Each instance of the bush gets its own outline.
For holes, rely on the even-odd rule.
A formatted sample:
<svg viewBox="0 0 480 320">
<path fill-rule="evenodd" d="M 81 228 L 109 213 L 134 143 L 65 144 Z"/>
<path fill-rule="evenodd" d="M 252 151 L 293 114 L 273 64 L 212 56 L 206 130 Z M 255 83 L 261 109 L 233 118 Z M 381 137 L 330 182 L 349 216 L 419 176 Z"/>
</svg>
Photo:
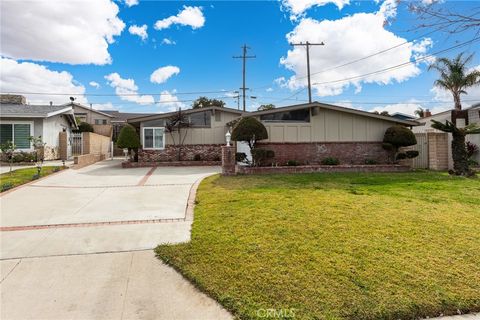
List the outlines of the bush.
<svg viewBox="0 0 480 320">
<path fill-rule="evenodd" d="M 37 156 L 35 152 L 25 152 L 21 151 L 23 152 L 15 153 L 12 156 L 12 162 L 15 163 L 28 162 L 32 162 L 36 161 L 36 158 Z"/>
<path fill-rule="evenodd" d="M 252 157 L 252 158 L 254 165 L 259 166 L 265 165 L 265 162 L 269 159 L 274 158 L 275 154 L 273 150 L 262 149 L 260 148 L 256 148 L 252 150 L 251 149 Z"/>
<path fill-rule="evenodd" d="M 1 192 L 7 191 L 8 190 L 12 188 L 13 188 L 13 184 L 9 182 L 5 183 L 4 182 L 1 186 Z"/>
<path fill-rule="evenodd" d="M 400 154 L 399 152 L 396 156 L 396 160 L 402 160 L 407 158 L 407 154 L 402 152 Z"/>
<path fill-rule="evenodd" d="M 235 125 L 232 131 L 231 139 L 234 141 L 240 141 L 247 142 L 251 150 L 255 147 L 256 142 L 260 140 L 267 139 L 268 135 L 267 131 L 264 125 L 260 121 L 255 118 L 251 117 L 244 117 L 239 120 Z"/>
<path fill-rule="evenodd" d="M 137 161 L 138 159 L 137 151 L 140 146 L 141 146 L 139 137 L 134 127 L 128 124 L 121 129 L 121 130 L 117 140 L 117 146 L 120 148 L 126 148 L 130 151 L 133 150 L 135 151 L 134 160 Z"/>
<path fill-rule="evenodd" d="M 328 157 L 324 159 L 321 162 L 322 165 L 339 165 L 340 163 L 340 161 L 336 158 L 332 157 Z"/>
<path fill-rule="evenodd" d="M 78 126 L 78 132 L 93 132 L 94 130 L 92 125 L 86 122 L 81 122 Z"/>
<path fill-rule="evenodd" d="M 419 151 L 415 150 L 410 150 L 405 152 L 407 158 L 411 159 L 414 158 L 418 157 L 419 153 Z"/>
<path fill-rule="evenodd" d="M 373 159 L 366 159 L 365 162 L 366 165 L 374 165 L 378 164 L 378 161 L 377 161 Z"/>
<path fill-rule="evenodd" d="M 384 135 L 382 147 L 386 150 L 390 151 L 392 154 L 392 159 L 395 160 L 405 159 L 406 155 L 405 156 L 401 155 L 400 157 L 405 157 L 403 158 L 399 158 L 398 151 L 400 147 L 406 147 L 411 146 L 417 144 L 416 138 L 414 134 L 411 130 L 406 127 L 399 125 L 394 125 L 396 126 L 389 127 L 386 131 Z"/>
<path fill-rule="evenodd" d="M 299 162 L 295 160 L 288 160 L 286 164 L 288 166 L 298 166 L 299 164 Z"/>
<path fill-rule="evenodd" d="M 236 157 L 236 161 L 239 162 L 246 162 L 247 157 L 246 153 L 241 152 L 237 152 L 235 156 Z"/>
<path fill-rule="evenodd" d="M 201 160 L 201 155 L 199 154 L 195 154 L 193 158 L 194 161 L 201 161 L 202 159 Z"/>
</svg>

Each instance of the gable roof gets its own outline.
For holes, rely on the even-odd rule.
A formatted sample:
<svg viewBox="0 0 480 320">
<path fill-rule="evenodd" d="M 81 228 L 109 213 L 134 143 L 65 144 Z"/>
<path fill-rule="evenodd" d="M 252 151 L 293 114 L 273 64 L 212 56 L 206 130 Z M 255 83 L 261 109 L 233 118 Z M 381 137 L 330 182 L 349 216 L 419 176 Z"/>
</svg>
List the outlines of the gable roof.
<svg viewBox="0 0 480 320">
<path fill-rule="evenodd" d="M 112 116 L 111 122 L 127 122 L 127 120 L 139 117 L 157 115 L 154 113 L 132 113 L 122 112 L 115 110 L 101 110 L 99 111 L 108 114 Z"/>
<path fill-rule="evenodd" d="M 95 113 L 112 118 L 113 116 L 109 114 L 103 112 L 78 103 L 72 102 L 62 105 L 64 106 L 68 106 L 81 108 L 89 111 Z"/>
<path fill-rule="evenodd" d="M 200 108 L 192 109 L 188 109 L 182 110 L 185 114 L 189 114 L 207 111 L 220 111 L 238 114 L 239 116 L 243 114 L 244 114 L 244 112 L 239 110 L 225 107 L 219 107 L 213 106 L 211 107 Z M 167 118 L 175 114 L 178 111 L 174 111 L 172 112 L 155 114 L 151 115 L 137 117 L 128 119 L 127 122 L 130 123 L 142 122 L 145 121 L 161 119 Z"/>
<path fill-rule="evenodd" d="M 63 105 L 59 106 L 51 105 L 34 105 L 12 104 L 0 104 L 0 117 L 18 117 L 41 118 L 47 118 L 59 114 L 65 113 L 69 113 L 73 114 L 73 110 L 72 107 L 68 107 Z"/>
<path fill-rule="evenodd" d="M 249 114 L 254 116 L 274 113 L 281 112 L 298 110 L 308 108 L 313 108 L 317 107 L 329 110 L 348 113 L 357 115 L 379 119 L 399 124 L 414 126 L 418 125 L 417 121 L 399 119 L 391 116 L 386 116 L 365 111 L 351 108 L 344 107 L 323 103 L 318 102 L 314 101 L 316 102 L 295 105 L 283 107 L 262 111 L 248 112 L 244 114 L 248 115 Z"/>
</svg>

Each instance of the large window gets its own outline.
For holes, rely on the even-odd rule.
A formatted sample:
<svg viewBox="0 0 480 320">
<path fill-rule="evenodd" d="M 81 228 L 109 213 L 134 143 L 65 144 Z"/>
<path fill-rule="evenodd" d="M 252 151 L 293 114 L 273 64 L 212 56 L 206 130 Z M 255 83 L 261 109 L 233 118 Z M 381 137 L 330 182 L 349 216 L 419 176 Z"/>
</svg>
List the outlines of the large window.
<svg viewBox="0 0 480 320">
<path fill-rule="evenodd" d="M 143 148 L 146 149 L 164 149 L 165 145 L 165 141 L 164 128 L 144 127 L 143 130 Z"/>
<path fill-rule="evenodd" d="M 260 118 L 263 121 L 274 121 L 297 122 L 309 122 L 310 120 L 310 114 L 309 109 L 299 109 L 301 110 L 297 110 L 281 112 L 272 113 L 261 115 Z"/>
<path fill-rule="evenodd" d="M 209 111 L 202 111 L 204 112 L 199 112 L 193 113 L 188 116 L 190 124 L 194 127 L 210 127 L 211 125 L 211 112 Z"/>
<path fill-rule="evenodd" d="M 31 149 L 31 144 L 29 139 L 32 134 L 32 123 L 2 123 L 0 126 L 0 143 L 2 144 L 8 141 L 13 141 L 17 149 L 23 150 L 27 149 Z"/>
</svg>

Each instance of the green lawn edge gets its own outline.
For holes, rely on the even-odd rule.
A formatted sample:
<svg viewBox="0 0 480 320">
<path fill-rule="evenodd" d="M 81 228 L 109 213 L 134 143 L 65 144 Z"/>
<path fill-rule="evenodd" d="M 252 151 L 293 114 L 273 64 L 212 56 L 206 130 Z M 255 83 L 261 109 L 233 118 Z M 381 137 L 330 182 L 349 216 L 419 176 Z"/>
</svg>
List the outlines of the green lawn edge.
<svg viewBox="0 0 480 320">
<path fill-rule="evenodd" d="M 158 246 L 155 250 L 156 257 L 173 268 L 194 285 L 199 290 L 215 300 L 227 310 L 235 317 L 241 319 L 251 319 L 258 318 L 241 310 L 241 301 L 236 300 L 232 297 L 226 296 L 222 296 L 220 291 L 213 288 L 209 289 L 209 283 L 204 281 L 195 271 L 189 271 L 188 262 L 182 262 L 182 249 L 186 252 L 188 247 L 193 243 L 191 242 L 173 245 L 167 244 Z M 413 304 L 402 310 L 392 310 L 392 312 L 380 315 L 377 314 L 374 318 L 359 314 L 358 316 L 340 317 L 336 314 L 326 314 L 320 317 L 311 317 L 311 319 L 407 319 L 426 317 L 433 317 L 441 315 L 454 315 L 459 313 L 468 313 L 480 311 L 480 290 L 479 293 L 473 300 L 453 301 L 446 300 L 439 304 L 434 305 L 426 304 Z M 480 185 L 478 180 L 470 180 L 460 177 L 452 177 L 445 173 L 423 171 L 419 172 L 406 174 L 393 174 L 394 179 L 403 176 L 416 177 L 412 175 L 419 175 L 414 183 L 422 181 L 422 175 L 433 177 L 439 181 L 447 182 L 464 183 L 473 184 L 476 191 L 480 191 Z M 263 178 L 259 177 L 221 177 L 217 175 L 208 178 L 202 181 L 198 190 L 197 197 L 203 198 L 215 185 L 220 179 L 225 179 L 229 181 L 234 181 L 239 179 L 254 180 Z M 277 182 L 281 180 L 294 181 L 296 175 L 273 175 L 266 179 L 272 179 Z M 205 221 L 198 222 L 195 218 L 192 229 L 192 241 L 197 241 L 196 235 L 198 224 Z M 314 174 L 313 176 L 333 177 L 352 176 L 352 174 L 330 174 Z M 201 211 L 203 208 L 204 199 L 202 199 L 195 209 L 195 217 L 197 216 L 197 211 Z M 354 188 L 347 190 L 354 195 L 362 193 Z M 472 205 L 477 206 L 480 201 L 475 201 Z M 378 174 L 378 176 L 386 177 L 386 174 Z M 299 175 L 305 177 L 310 175 Z M 261 192 L 266 191 L 259 188 Z"/>
<path fill-rule="evenodd" d="M 5 192 L 17 187 L 39 179 L 32 179 L 37 173 L 37 167 L 29 167 L 15 170 L 11 172 L 6 172 L 0 175 L 0 186 L 2 186 L 2 189 L 0 189 L 0 193 Z M 62 170 L 67 169 L 62 166 L 43 166 L 39 178 L 42 178 Z M 3 191 L 3 186 L 7 184 L 11 184 L 13 186 Z"/>
</svg>

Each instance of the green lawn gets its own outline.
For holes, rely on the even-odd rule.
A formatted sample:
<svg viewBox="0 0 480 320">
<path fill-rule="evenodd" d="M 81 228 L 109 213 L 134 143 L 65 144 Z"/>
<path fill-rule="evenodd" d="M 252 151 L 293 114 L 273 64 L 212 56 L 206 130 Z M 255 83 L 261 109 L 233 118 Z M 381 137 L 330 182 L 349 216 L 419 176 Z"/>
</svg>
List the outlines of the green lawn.
<svg viewBox="0 0 480 320">
<path fill-rule="evenodd" d="M 241 319 L 254 319 L 265 315 L 264 309 L 284 310 L 294 308 L 295 319 L 405 319 L 463 312 L 480 311 L 480 180 L 453 177 L 440 173 L 418 172 L 403 174 L 319 174 L 227 177 L 213 176 L 203 181 L 198 191 L 191 243 L 178 245 L 163 245 L 156 248 L 157 255 L 164 261 L 173 266 L 200 288 Z"/>
<path fill-rule="evenodd" d="M 37 168 L 23 168 L 25 169 L 20 169 L 10 172 L 0 174 L 0 185 L 3 190 L 3 186 L 11 184 L 11 187 L 15 187 L 29 182 L 33 180 L 33 176 L 37 174 Z M 46 176 L 56 171 L 64 169 L 60 166 L 43 166 L 41 172 L 40 177 Z"/>
</svg>

